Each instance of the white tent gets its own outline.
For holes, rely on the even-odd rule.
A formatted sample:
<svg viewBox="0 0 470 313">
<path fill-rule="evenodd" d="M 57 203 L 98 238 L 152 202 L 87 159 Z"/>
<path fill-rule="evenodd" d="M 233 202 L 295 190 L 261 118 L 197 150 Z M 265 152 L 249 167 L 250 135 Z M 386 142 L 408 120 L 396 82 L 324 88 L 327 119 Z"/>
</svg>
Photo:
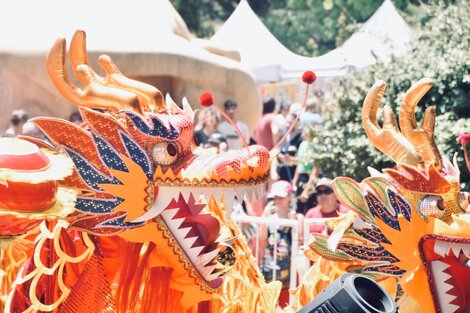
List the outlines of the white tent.
<svg viewBox="0 0 470 313">
<path fill-rule="evenodd" d="M 212 44 L 228 49 L 239 50 L 241 57 L 241 63 L 246 65 L 252 69 L 256 78 L 260 82 L 275 82 L 300 77 L 305 70 L 314 70 L 318 77 L 332 77 L 343 76 L 349 71 L 362 68 L 376 62 L 376 58 L 385 61 L 389 59 L 391 55 L 400 55 L 407 51 L 411 36 L 411 32 L 409 27 L 396 11 L 390 0 L 386 0 L 383 4 L 366 23 L 340 47 L 324 55 L 317 57 L 306 57 L 295 54 L 282 45 L 265 26 L 252 10 L 246 0 L 242 0 L 229 18 L 210 40 Z"/>
<path fill-rule="evenodd" d="M 338 48 L 344 56 L 347 64 L 359 69 L 375 63 L 377 60 L 387 62 L 391 59 L 391 56 L 398 56 L 406 54 L 409 51 L 412 34 L 411 30 L 409 26 L 398 13 L 390 0 L 385 0 L 379 9 L 362 25 L 360 29 L 349 38 Z"/>
<path fill-rule="evenodd" d="M 255 76 L 259 82 L 273 82 L 283 80 L 283 73 L 288 73 L 309 67 L 315 70 L 318 76 L 335 76 L 343 74 L 341 68 L 345 66 L 345 63 L 337 60 L 333 60 L 328 54 L 320 57 L 314 58 L 306 57 L 298 55 L 290 51 L 279 42 L 266 27 L 253 11 L 246 0 L 242 0 L 232 14 L 228 19 L 210 40 L 211 44 L 228 49 L 239 51 L 241 56 L 241 62 L 253 70 Z"/>
</svg>

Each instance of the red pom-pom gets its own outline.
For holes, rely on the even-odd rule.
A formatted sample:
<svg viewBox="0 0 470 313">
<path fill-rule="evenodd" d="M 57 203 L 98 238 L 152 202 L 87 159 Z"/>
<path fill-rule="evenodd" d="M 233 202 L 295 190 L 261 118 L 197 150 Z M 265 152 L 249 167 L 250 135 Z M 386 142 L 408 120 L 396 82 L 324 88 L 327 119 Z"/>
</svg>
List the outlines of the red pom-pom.
<svg viewBox="0 0 470 313">
<path fill-rule="evenodd" d="M 201 106 L 208 108 L 214 104 L 214 96 L 209 92 L 204 92 L 200 97 L 200 102 Z"/>
<path fill-rule="evenodd" d="M 302 78 L 303 82 L 307 84 L 313 84 L 313 83 L 316 79 L 317 78 L 314 72 L 312 71 L 307 71 L 303 73 Z"/>
<path fill-rule="evenodd" d="M 470 134 L 468 133 L 463 133 L 459 135 L 457 141 L 458 139 L 458 142 L 462 145 L 466 145 L 464 144 L 470 143 Z"/>
</svg>

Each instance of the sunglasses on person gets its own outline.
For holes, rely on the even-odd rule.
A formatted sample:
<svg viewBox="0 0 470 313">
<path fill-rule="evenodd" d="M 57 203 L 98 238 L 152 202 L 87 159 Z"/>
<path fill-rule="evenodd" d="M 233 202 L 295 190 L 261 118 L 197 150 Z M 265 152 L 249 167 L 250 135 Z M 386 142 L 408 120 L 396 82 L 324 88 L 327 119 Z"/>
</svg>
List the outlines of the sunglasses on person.
<svg viewBox="0 0 470 313">
<path fill-rule="evenodd" d="M 321 190 L 316 190 L 316 194 L 317 196 L 320 195 L 328 195 L 333 193 L 333 190 L 331 189 L 319 189 Z"/>
</svg>

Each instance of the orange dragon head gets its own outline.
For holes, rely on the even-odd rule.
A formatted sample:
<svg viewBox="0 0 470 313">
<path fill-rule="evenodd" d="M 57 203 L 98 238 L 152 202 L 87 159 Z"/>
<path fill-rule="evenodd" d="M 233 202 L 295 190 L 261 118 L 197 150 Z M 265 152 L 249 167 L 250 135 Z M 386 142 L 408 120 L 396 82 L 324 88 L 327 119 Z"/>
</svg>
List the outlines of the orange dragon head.
<svg viewBox="0 0 470 313">
<path fill-rule="evenodd" d="M 230 246 L 233 235 L 224 224 L 231 211 L 235 197 L 242 201 L 246 196 L 260 198 L 261 186 L 268 178 L 269 162 L 269 152 L 262 146 L 250 146 L 240 150 L 216 154 L 210 151 L 196 149 L 194 138 L 194 112 L 185 98 L 181 108 L 174 103 L 168 95 L 165 100 L 158 89 L 152 86 L 126 78 L 108 56 L 100 56 L 99 63 L 107 73 L 105 77 L 98 75 L 88 64 L 86 49 L 85 32 L 77 31 L 72 40 L 70 50 L 70 63 L 77 78 L 85 85 L 82 89 L 75 86 L 68 77 L 65 67 L 66 52 L 64 39 L 58 39 L 47 57 L 47 69 L 54 84 L 64 97 L 78 105 L 84 122 L 81 127 L 63 120 L 52 118 L 36 118 L 34 122 L 57 148 L 71 159 L 75 165 L 73 174 L 61 181 L 61 185 L 78 191 L 74 214 L 68 216 L 69 228 L 97 236 L 117 236 L 131 243 L 153 243 L 156 249 L 147 249 L 151 266 L 172 268 L 172 286 L 184 294 L 182 302 L 185 309 L 206 298 L 221 285 L 223 276 L 227 273 L 227 266 L 233 263 Z"/>
<path fill-rule="evenodd" d="M 341 268 L 369 275 L 380 281 L 392 277 L 397 277 L 405 294 L 404 298 L 411 297 L 417 304 L 417 310 L 421 312 L 465 312 L 470 306 L 470 287 L 468 283 L 470 250 L 470 220 L 468 194 L 460 190 L 460 174 L 456 164 L 442 159 L 434 141 L 435 108 L 431 107 L 426 110 L 422 125 L 418 127 L 414 115 L 414 110 L 418 102 L 431 86 L 431 80 L 423 79 L 409 88 L 400 107 L 400 131 L 392 111 L 387 105 L 384 110 L 384 123 L 382 127 L 378 126 L 376 114 L 385 89 L 385 82 L 379 81 L 373 86 L 365 99 L 362 114 L 364 128 L 373 145 L 397 162 L 397 168 L 385 169 L 383 174 L 371 168 L 372 176 L 358 183 L 349 178 L 334 179 L 333 186 L 340 202 L 351 208 L 352 212 L 336 221 L 337 227 L 331 238 L 316 235 L 307 254 L 342 264 Z M 297 290 L 305 290 L 305 285 Z"/>
</svg>

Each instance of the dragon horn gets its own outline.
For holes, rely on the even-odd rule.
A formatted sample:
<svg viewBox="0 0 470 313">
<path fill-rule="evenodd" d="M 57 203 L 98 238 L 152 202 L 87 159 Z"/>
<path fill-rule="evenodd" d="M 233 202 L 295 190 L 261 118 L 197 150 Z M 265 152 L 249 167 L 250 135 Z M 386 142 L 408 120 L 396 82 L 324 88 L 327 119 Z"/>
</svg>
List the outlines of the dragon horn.
<svg viewBox="0 0 470 313">
<path fill-rule="evenodd" d="M 98 62 L 107 74 L 107 82 L 115 87 L 122 88 L 134 92 L 139 96 L 141 103 L 152 111 L 156 111 L 164 109 L 165 105 L 162 93 L 158 89 L 151 85 L 131 79 L 123 75 L 109 55 L 103 55 L 99 57 Z"/>
<path fill-rule="evenodd" d="M 442 169 L 443 163 L 441 155 L 435 142 L 434 136 L 435 118 L 436 114 L 435 107 L 431 106 L 425 110 L 424 117 L 421 126 L 418 126 L 415 116 L 415 110 L 418 103 L 421 99 L 428 91 L 432 86 L 432 80 L 428 78 L 423 78 L 411 86 L 406 93 L 403 101 L 400 106 L 399 114 L 399 118 L 401 130 L 404 136 L 414 145 L 421 155 L 426 165 L 434 164 L 437 169 Z"/>
<path fill-rule="evenodd" d="M 96 75 L 89 66 L 88 64 L 78 64 L 75 69 L 78 78 L 84 82 L 85 88 L 81 89 L 72 84 L 65 69 L 66 49 L 66 41 L 62 38 L 57 39 L 47 56 L 46 61 L 46 67 L 51 80 L 59 92 L 68 100 L 80 106 L 92 108 L 100 108 L 114 110 L 118 110 L 128 108 L 140 112 L 139 100 L 137 96 L 131 92 L 105 86 L 97 79 Z"/>
</svg>

